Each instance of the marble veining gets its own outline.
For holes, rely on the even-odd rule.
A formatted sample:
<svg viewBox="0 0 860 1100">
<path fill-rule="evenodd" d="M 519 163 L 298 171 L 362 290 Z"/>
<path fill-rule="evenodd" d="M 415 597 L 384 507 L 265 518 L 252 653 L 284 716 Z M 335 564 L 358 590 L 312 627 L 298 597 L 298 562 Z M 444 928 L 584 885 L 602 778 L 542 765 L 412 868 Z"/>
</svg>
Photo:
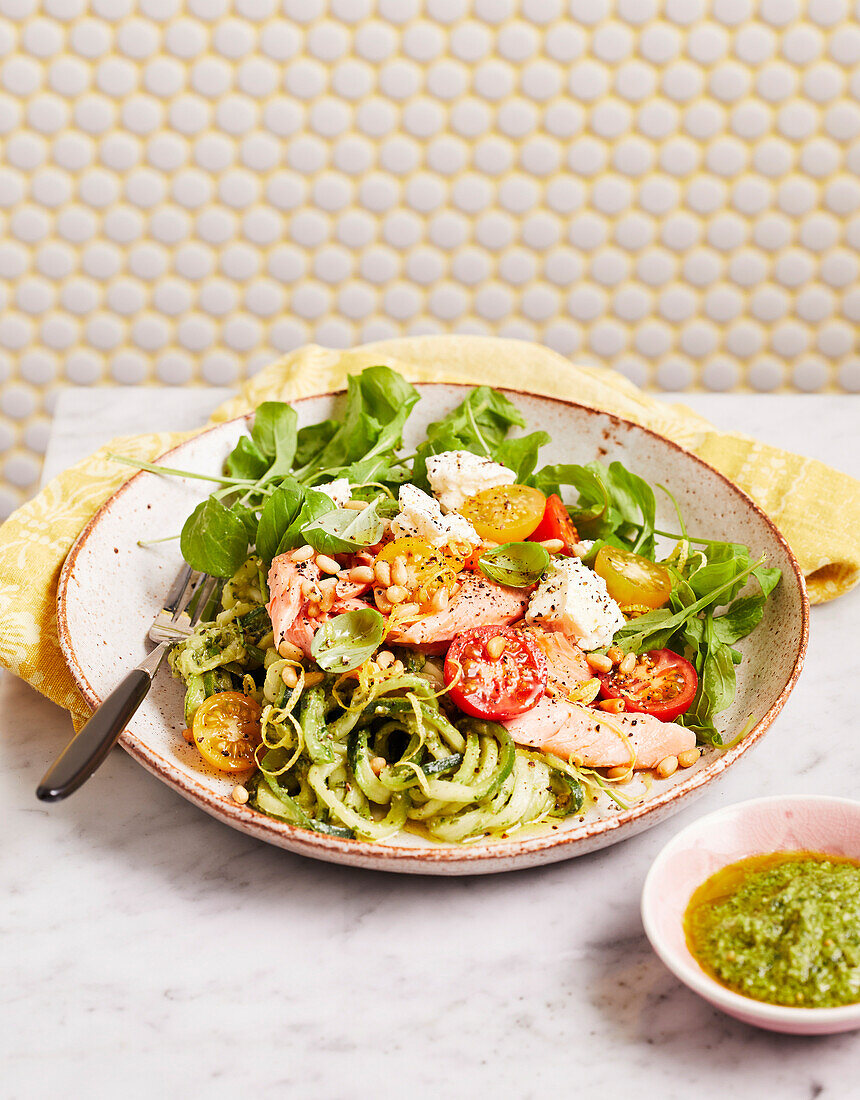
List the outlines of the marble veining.
<svg viewBox="0 0 860 1100">
<path fill-rule="evenodd" d="M 0 805 L 4 807 L 0 870 L 5 902 L 0 913 L 0 1095 L 18 1100 L 47 1097 L 291 1096 L 321 1098 L 432 1096 L 545 1097 L 548 1089 L 669 1099 L 778 1096 L 781 1100 L 859 1097 L 860 1034 L 808 1040 L 757 1032 L 718 1013 L 680 985 L 651 952 L 638 919 L 639 894 L 649 864 L 666 840 L 687 822 L 726 803 L 769 793 L 809 792 L 858 797 L 860 772 L 853 717 L 857 659 L 852 640 L 860 595 L 813 609 L 807 668 L 770 733 L 721 783 L 678 815 L 621 845 L 562 864 L 506 875 L 454 880 L 395 876 L 316 863 L 258 843 L 211 820 L 117 751 L 90 783 L 68 802 L 46 809 L 33 798 L 35 783 L 70 731 L 68 717 L 11 676 L 0 676 Z M 850 399 L 745 397 L 701 395 L 687 402 L 726 425 L 751 432 L 766 423 L 768 440 L 812 453 L 860 476 L 855 404 Z M 119 393 L 103 407 L 125 401 L 121 432 L 165 426 L 129 415 L 133 395 Z M 202 395 L 171 390 L 189 420 Z M 87 439 L 79 434 L 75 445 L 53 455 L 58 465 L 75 460 Z"/>
</svg>

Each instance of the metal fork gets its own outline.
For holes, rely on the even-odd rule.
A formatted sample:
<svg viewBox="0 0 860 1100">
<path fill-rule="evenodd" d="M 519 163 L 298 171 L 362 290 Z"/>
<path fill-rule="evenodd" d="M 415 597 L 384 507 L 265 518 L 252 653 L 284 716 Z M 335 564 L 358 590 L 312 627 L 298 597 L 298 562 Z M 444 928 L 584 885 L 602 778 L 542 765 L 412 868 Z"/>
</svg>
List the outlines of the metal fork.
<svg viewBox="0 0 860 1100">
<path fill-rule="evenodd" d="M 216 578 L 192 570 L 190 566 L 185 566 L 175 580 L 162 609 L 156 617 L 149 632 L 149 639 L 157 643 L 156 648 L 134 669 L 130 672 L 102 703 L 45 774 L 35 792 L 41 801 L 59 801 L 78 789 L 102 763 L 149 691 L 153 679 L 164 657 L 171 646 L 189 636 L 200 619 L 215 590 Z"/>
</svg>

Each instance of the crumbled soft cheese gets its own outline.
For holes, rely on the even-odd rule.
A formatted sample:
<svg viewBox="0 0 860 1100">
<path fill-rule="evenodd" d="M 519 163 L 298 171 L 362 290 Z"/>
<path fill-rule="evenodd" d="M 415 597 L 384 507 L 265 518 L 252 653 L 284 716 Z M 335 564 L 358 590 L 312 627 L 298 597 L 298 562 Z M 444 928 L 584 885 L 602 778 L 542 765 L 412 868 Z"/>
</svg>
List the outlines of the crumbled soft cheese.
<svg viewBox="0 0 860 1100">
<path fill-rule="evenodd" d="M 576 559 L 569 558 L 555 559 L 532 596 L 526 614 L 527 621 L 540 623 L 552 629 L 561 631 L 576 642 L 584 650 L 594 650 L 611 644 L 615 632 L 626 622 L 617 603 L 609 596 L 604 579 Z"/>
<path fill-rule="evenodd" d="M 467 499 L 488 488 L 515 483 L 516 474 L 506 467 L 487 458 L 467 451 L 458 450 L 445 452 L 428 457 L 426 461 L 427 475 L 432 490 L 445 511 L 457 511 Z"/>
<path fill-rule="evenodd" d="M 404 483 L 399 490 L 399 501 L 400 511 L 391 524 L 392 531 L 397 535 L 416 536 L 435 546 L 463 543 L 478 545 L 481 540 L 470 523 L 462 516 L 453 511 L 443 516 L 439 503 L 429 495 L 410 483 Z"/>
<path fill-rule="evenodd" d="M 342 508 L 351 498 L 351 486 L 348 478 L 340 478 L 330 482 L 318 485 L 313 487 L 318 491 L 323 493 L 331 498 L 335 505 Z"/>
</svg>

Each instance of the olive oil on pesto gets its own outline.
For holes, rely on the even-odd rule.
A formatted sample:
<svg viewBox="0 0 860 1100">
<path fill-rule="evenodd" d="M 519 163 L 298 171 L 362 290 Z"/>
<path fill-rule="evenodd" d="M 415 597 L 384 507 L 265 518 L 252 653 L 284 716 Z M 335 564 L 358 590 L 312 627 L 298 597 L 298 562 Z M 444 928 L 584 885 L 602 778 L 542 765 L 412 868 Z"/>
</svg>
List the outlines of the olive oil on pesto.
<svg viewBox="0 0 860 1100">
<path fill-rule="evenodd" d="M 860 862 L 819 852 L 770 852 L 730 864 L 707 879 L 692 895 L 685 914 L 684 925 L 688 949 L 708 973 L 733 991 L 757 1000 L 795 1007 L 831 1007 L 860 1002 Z"/>
</svg>

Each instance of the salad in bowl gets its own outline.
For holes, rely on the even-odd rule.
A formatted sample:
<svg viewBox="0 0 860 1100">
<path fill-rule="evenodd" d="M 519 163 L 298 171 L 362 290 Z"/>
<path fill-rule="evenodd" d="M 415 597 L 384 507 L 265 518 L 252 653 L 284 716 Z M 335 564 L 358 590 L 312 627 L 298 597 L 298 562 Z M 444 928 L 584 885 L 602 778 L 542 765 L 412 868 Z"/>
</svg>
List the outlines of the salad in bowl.
<svg viewBox="0 0 860 1100">
<path fill-rule="evenodd" d="M 781 574 L 740 544 L 703 539 L 688 531 L 677 505 L 675 531 L 656 528 L 657 493 L 672 495 L 615 461 L 541 465 L 539 456 L 550 435 L 529 428 L 507 396 L 486 386 L 474 389 L 453 411 L 428 425 L 423 442 L 406 454 L 402 432 L 420 393 L 392 369 L 378 365 L 350 378 L 343 416 L 300 428 L 291 405 L 266 401 L 212 480 L 218 487 L 185 521 L 179 545 L 190 566 L 223 579 L 198 628 L 170 654 L 171 671 L 185 683 L 185 735 L 205 765 L 235 778 L 234 800 L 292 825 L 331 836 L 383 842 L 407 831 L 449 846 L 553 825 L 607 799 L 623 807 L 648 796 L 650 786 L 695 763 L 703 746 L 726 747 L 714 720 L 734 699 L 738 641 L 754 629 Z"/>
</svg>

